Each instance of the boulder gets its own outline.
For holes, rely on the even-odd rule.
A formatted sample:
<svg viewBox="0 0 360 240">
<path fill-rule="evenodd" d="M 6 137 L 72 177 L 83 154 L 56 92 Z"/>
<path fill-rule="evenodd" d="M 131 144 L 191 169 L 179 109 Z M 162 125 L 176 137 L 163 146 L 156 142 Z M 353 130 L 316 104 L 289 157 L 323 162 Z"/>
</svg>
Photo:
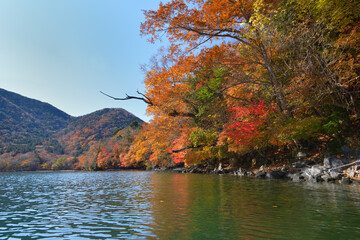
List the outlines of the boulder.
<svg viewBox="0 0 360 240">
<path fill-rule="evenodd" d="M 314 178 L 315 182 L 321 182 L 325 181 L 323 177 L 323 176 L 327 176 L 325 175 L 320 175 L 316 176 L 315 180 Z"/>
<path fill-rule="evenodd" d="M 359 171 L 360 169 L 360 165 L 355 165 L 354 169 L 356 170 L 354 171 Z"/>
<path fill-rule="evenodd" d="M 329 171 L 329 173 L 330 177 L 335 180 L 340 180 L 342 176 L 343 175 L 336 170 L 332 169 Z"/>
<path fill-rule="evenodd" d="M 266 172 L 262 171 L 260 171 L 254 176 L 257 178 L 265 178 L 266 176 Z"/>
<path fill-rule="evenodd" d="M 315 178 L 323 173 L 324 169 L 322 166 L 318 165 L 314 165 L 311 167 L 306 167 L 302 169 L 302 172 L 306 173 L 304 174 L 311 178 Z"/>
<path fill-rule="evenodd" d="M 357 176 L 356 172 L 352 172 L 348 175 L 351 177 L 352 177 L 352 178 Z"/>
<path fill-rule="evenodd" d="M 331 177 L 330 179 L 329 175 L 323 175 L 320 177 L 324 180 L 323 181 L 327 182 L 331 181 Z"/>
<path fill-rule="evenodd" d="M 325 157 L 323 163 L 324 167 L 329 169 L 330 168 L 334 168 L 339 167 L 349 162 L 348 161 L 347 159 L 340 159 L 333 157 Z"/>
<path fill-rule="evenodd" d="M 323 175 L 324 175 L 324 170 L 323 166 L 319 165 L 315 165 L 311 167 L 304 167 L 302 170 L 302 176 L 304 176 L 305 180 L 316 182 L 320 182 L 324 180 L 320 177 Z"/>
<path fill-rule="evenodd" d="M 286 176 L 292 180 L 294 182 L 299 182 L 304 181 L 304 176 L 301 176 L 303 175 L 299 172 L 295 173 L 288 173 Z"/>
<path fill-rule="evenodd" d="M 180 167 L 178 168 L 174 168 L 173 171 L 179 173 L 185 173 L 186 172 L 186 168 L 184 167 Z"/>
<path fill-rule="evenodd" d="M 345 156 L 345 157 L 350 158 L 352 155 L 353 157 L 353 153 L 352 150 L 347 146 L 342 146 L 341 149 Z"/>
<path fill-rule="evenodd" d="M 214 172 L 214 174 L 224 174 L 224 171 L 223 170 L 219 170 L 215 169 Z"/>
<path fill-rule="evenodd" d="M 268 172 L 266 175 L 266 178 L 273 179 L 279 179 L 284 178 L 286 174 L 285 173 L 285 172 L 279 170 L 275 170 L 275 171 Z"/>
<path fill-rule="evenodd" d="M 238 171 L 237 170 L 234 174 L 238 176 L 247 176 L 248 175 L 246 170 L 241 168 L 239 168 Z"/>
<path fill-rule="evenodd" d="M 232 174 L 234 171 L 235 170 L 228 168 L 226 168 L 222 170 L 224 174 Z"/>
</svg>

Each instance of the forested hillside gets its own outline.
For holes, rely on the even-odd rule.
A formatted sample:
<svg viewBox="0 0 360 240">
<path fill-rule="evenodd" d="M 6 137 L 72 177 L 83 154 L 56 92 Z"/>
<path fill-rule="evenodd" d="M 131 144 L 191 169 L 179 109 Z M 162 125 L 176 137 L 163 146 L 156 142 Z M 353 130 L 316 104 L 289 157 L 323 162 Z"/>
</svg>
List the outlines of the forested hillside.
<svg viewBox="0 0 360 240">
<path fill-rule="evenodd" d="M 310 158 L 319 156 L 325 152 L 341 155 L 345 150 L 353 154 L 359 153 L 360 69 L 360 1 L 324 0 L 219 0 L 215 1 L 181 0 L 172 0 L 161 4 L 157 10 L 148 10 L 144 12 L 146 20 L 141 26 L 141 33 L 152 42 L 166 38 L 170 43 L 170 47 L 161 49 L 148 66 L 144 68 L 147 73 L 145 78 L 146 92 L 141 97 L 148 105 L 148 112 L 154 119 L 144 126 L 130 148 L 129 159 L 132 163 L 145 162 L 147 166 L 171 166 L 182 161 L 188 165 L 201 163 L 212 166 L 221 163 L 227 163 L 233 166 L 257 166 L 293 160 L 298 152 Z"/>
<path fill-rule="evenodd" d="M 50 116 L 46 115 L 39 117 L 53 123 L 51 127 L 32 128 L 28 126 L 42 126 L 46 121 L 23 117 L 36 115 L 24 106 L 5 109 L 1 114 L 4 136 L 12 136 L 9 128 L 16 121 L 43 137 L 66 125 L 54 139 L 50 138 L 44 143 L 36 145 L 33 153 L 37 161 L 36 168 L 51 169 L 106 169 L 124 167 L 170 167 L 178 163 L 187 165 L 198 164 L 211 167 L 221 164 L 234 167 L 279 164 L 293 160 L 299 154 L 309 160 L 320 156 L 326 152 L 334 154 L 360 155 L 360 1 L 324 0 L 216 0 L 171 0 L 160 4 L 158 10 L 144 10 L 145 19 L 139 31 L 152 42 L 167 38 L 170 45 L 161 49 L 148 65 L 144 67 L 146 91 L 136 96 L 127 96 L 118 100 L 138 99 L 148 104 L 147 113 L 154 118 L 148 123 L 142 124 L 133 116 L 120 111 L 104 110 L 79 118 L 74 118 L 58 113 Z M 55 161 L 39 154 L 45 148 L 63 152 L 64 156 Z M 16 152 L 2 154 L 2 169 L 11 169 L 7 164 L 14 161 L 3 160 L 5 156 L 15 157 Z M 6 106 L 20 106 L 16 101 L 3 96 L 0 103 Z M 27 166 L 23 160 L 11 166 Z M 9 118 L 10 111 L 16 113 L 16 118 Z M 9 147 L 1 147 L 2 151 L 9 152 Z M 24 129 L 16 125 L 16 132 Z M 125 127 L 133 120 L 132 126 Z"/>
<path fill-rule="evenodd" d="M 10 153 L 14 154 L 30 152 L 34 152 L 37 145 L 43 145 L 47 147 L 57 149 L 59 144 L 54 136 L 55 132 L 64 128 L 69 124 L 71 117 L 67 114 L 49 104 L 25 97 L 15 93 L 0 89 L 0 146 L 1 148 L 0 153 Z"/>
<path fill-rule="evenodd" d="M 106 145 L 109 150 L 114 151 L 116 144 L 123 141 L 120 138 L 114 139 L 122 128 L 128 129 L 130 135 L 141 126 L 142 121 L 130 113 L 122 109 L 105 109 L 80 117 L 72 117 L 49 104 L 25 97 L 15 93 L 0 89 L 0 171 L 54 169 L 90 169 L 88 164 L 92 164 L 93 169 L 101 169 L 97 165 L 97 156 L 102 150 L 102 146 Z M 112 167 L 117 168 L 121 166 L 120 161 Z M 90 154 L 89 150 L 100 148 L 98 152 L 94 150 Z M 78 162 L 80 157 L 83 162 Z"/>
</svg>

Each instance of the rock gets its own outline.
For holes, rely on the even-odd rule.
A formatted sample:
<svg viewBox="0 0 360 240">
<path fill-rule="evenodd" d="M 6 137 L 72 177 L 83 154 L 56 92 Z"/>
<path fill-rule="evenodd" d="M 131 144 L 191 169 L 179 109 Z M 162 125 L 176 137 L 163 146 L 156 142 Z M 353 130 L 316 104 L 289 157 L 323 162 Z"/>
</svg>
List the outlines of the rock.
<svg viewBox="0 0 360 240">
<path fill-rule="evenodd" d="M 328 175 L 325 174 L 320 177 L 324 180 L 322 181 L 328 182 L 332 181 L 332 178 Z"/>
<path fill-rule="evenodd" d="M 222 170 L 224 174 L 230 174 L 234 172 L 233 169 L 224 169 Z"/>
<path fill-rule="evenodd" d="M 289 170 L 290 168 L 291 170 L 291 165 L 285 165 L 287 166 L 284 165 L 281 170 L 281 171 L 285 171 L 284 172 Z"/>
<path fill-rule="evenodd" d="M 350 184 L 351 182 L 350 178 L 348 177 L 342 177 L 341 182 L 343 184 Z"/>
<path fill-rule="evenodd" d="M 240 167 L 236 173 L 235 171 L 236 175 L 241 176 L 247 176 L 248 175 L 246 170 L 241 168 Z"/>
<path fill-rule="evenodd" d="M 214 174 L 224 174 L 224 171 L 222 170 L 216 170 L 218 169 L 214 170 Z"/>
<path fill-rule="evenodd" d="M 324 170 L 322 166 L 318 165 L 315 165 L 311 167 L 311 172 L 313 176 L 317 176 L 321 174 Z"/>
<path fill-rule="evenodd" d="M 220 171 L 222 170 L 222 163 L 220 162 L 217 170 Z"/>
<path fill-rule="evenodd" d="M 324 171 L 324 168 L 322 166 L 318 165 L 315 165 L 310 168 L 308 167 L 304 167 L 302 170 L 302 175 L 306 178 L 304 179 L 309 180 L 316 181 L 321 180 L 320 176 L 323 175 Z"/>
<path fill-rule="evenodd" d="M 266 176 L 266 172 L 262 171 L 260 171 L 254 176 L 257 178 L 265 178 Z"/>
<path fill-rule="evenodd" d="M 325 157 L 323 163 L 324 167 L 327 168 L 334 168 L 339 167 L 347 163 L 349 161 L 346 159 L 341 159 L 330 157 Z"/>
<path fill-rule="evenodd" d="M 356 172 L 352 172 L 348 175 L 353 178 L 354 177 L 357 175 Z"/>
<path fill-rule="evenodd" d="M 325 175 L 318 175 L 317 177 L 316 175 L 315 181 L 318 182 L 323 182 L 324 181 L 323 176 L 327 176 Z"/>
<path fill-rule="evenodd" d="M 327 156 L 325 159 L 324 157 L 323 166 L 326 168 L 331 168 L 330 156 L 329 159 Z"/>
<path fill-rule="evenodd" d="M 186 168 L 184 167 L 180 167 L 182 168 L 175 168 L 172 170 L 178 173 L 182 173 L 186 172 Z"/>
<path fill-rule="evenodd" d="M 304 176 L 306 178 L 311 178 L 312 177 L 311 172 L 309 167 L 303 167 L 301 171 L 303 177 Z"/>
<path fill-rule="evenodd" d="M 278 170 L 274 170 L 276 171 L 272 171 L 266 174 L 266 178 L 273 179 L 280 179 L 285 177 L 285 172 Z"/>
<path fill-rule="evenodd" d="M 342 146 L 341 149 L 345 156 L 345 157 L 350 158 L 353 154 L 351 150 L 348 146 Z"/>
<path fill-rule="evenodd" d="M 332 170 L 329 171 L 329 173 L 330 177 L 334 179 L 335 180 L 340 180 L 340 179 L 342 176 L 342 174 L 337 171 L 332 169 Z"/>
<path fill-rule="evenodd" d="M 299 182 L 304 181 L 304 176 L 302 176 L 300 172 L 296 173 L 288 173 L 286 176 L 292 180 L 294 182 Z"/>
</svg>

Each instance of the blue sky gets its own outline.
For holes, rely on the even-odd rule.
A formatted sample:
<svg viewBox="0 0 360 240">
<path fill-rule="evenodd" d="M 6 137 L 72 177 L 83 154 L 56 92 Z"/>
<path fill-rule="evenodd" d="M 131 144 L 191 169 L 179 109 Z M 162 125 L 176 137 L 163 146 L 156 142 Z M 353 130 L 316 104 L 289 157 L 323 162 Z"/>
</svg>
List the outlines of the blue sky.
<svg viewBox="0 0 360 240">
<path fill-rule="evenodd" d="M 160 46 L 148 43 L 145 37 L 140 37 L 140 23 L 145 20 L 141 9 L 156 9 L 161 1 L 155 0 L 138 0 L 134 1 L 118 0 L 0 0 L 0 87 L 17 93 L 49 103 L 73 116 L 80 116 L 106 107 L 121 107 L 133 113 L 144 120 L 149 121 L 149 117 L 145 115 L 146 104 L 139 101 L 115 101 L 102 95 L 99 90 L 118 97 L 123 97 L 125 93 L 136 94 L 136 90 L 144 91 L 144 74 L 140 69 L 140 65 L 148 63 L 152 55 L 156 54 L 157 50 Z"/>
</svg>

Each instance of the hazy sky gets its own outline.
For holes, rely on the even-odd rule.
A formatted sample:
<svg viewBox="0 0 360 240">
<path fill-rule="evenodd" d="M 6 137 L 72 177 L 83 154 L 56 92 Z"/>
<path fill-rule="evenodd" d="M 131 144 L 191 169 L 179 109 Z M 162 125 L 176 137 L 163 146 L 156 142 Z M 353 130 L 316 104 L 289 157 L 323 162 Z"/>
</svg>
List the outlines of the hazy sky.
<svg viewBox="0 0 360 240">
<path fill-rule="evenodd" d="M 140 24 L 144 19 L 141 9 L 156 9 L 160 1 L 156 0 L 135 0 L 131 1 L 123 0 L 0 0 L 0 87 L 17 93 L 49 103 L 73 116 L 80 116 L 106 107 L 121 107 L 133 113 L 144 120 L 150 120 L 145 114 L 146 104 L 139 101 L 114 101 L 99 93 L 100 90 L 118 97 L 123 97 L 125 93 L 136 94 L 136 90 L 144 91 L 144 74 L 140 69 L 140 65 L 148 63 L 152 55 L 156 53 L 159 46 L 148 43 L 145 38 L 141 38 L 139 32 Z"/>
</svg>

